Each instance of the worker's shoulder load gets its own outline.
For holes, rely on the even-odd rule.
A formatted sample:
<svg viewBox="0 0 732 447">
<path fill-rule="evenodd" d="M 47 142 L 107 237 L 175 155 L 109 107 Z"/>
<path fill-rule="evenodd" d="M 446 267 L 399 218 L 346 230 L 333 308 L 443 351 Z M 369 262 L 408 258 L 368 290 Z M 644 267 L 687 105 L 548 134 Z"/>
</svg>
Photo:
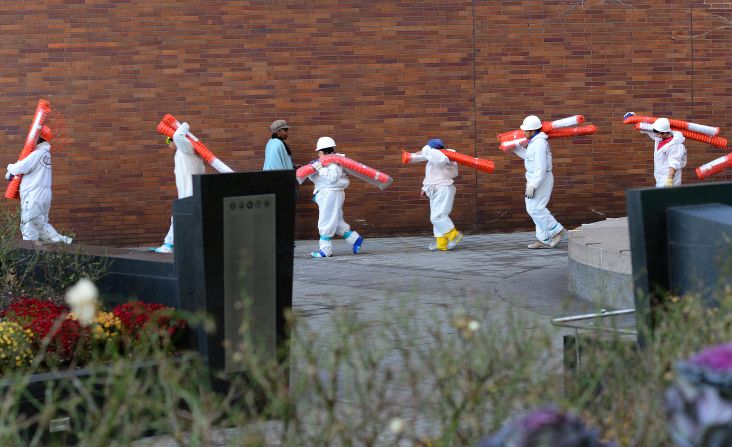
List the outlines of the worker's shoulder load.
<svg viewBox="0 0 732 447">
<path fill-rule="evenodd" d="M 234 172 L 231 168 L 215 156 L 213 152 L 194 135 L 190 131 L 186 133 L 186 137 L 191 143 L 196 153 L 219 173 L 229 173 Z M 166 114 L 158 125 L 157 128 L 157 132 L 168 137 L 172 137 L 176 130 L 180 127 L 180 123 L 176 118 L 169 114 Z"/>
<path fill-rule="evenodd" d="M 392 177 L 382 172 L 340 154 L 332 154 L 324 156 L 319 159 L 323 166 L 327 166 L 331 164 L 336 164 L 343 168 L 347 173 L 354 176 L 383 190 L 389 186 L 393 181 Z M 316 171 L 312 164 L 308 164 L 299 168 L 296 172 L 296 178 L 301 184 L 310 175 L 314 174 Z"/>
<path fill-rule="evenodd" d="M 473 157 L 460 153 L 453 149 L 436 149 L 443 153 L 449 160 L 464 166 L 469 167 L 488 173 L 492 173 L 495 167 L 494 162 L 491 160 Z M 412 154 L 403 150 L 401 160 L 403 164 L 409 164 L 414 162 Z"/>
<path fill-rule="evenodd" d="M 721 149 L 728 149 L 728 139 L 719 136 L 720 128 L 672 118 L 667 118 L 671 130 L 679 132 L 687 139 L 708 144 Z M 699 179 L 705 179 L 726 169 L 732 167 L 732 154 L 728 154 L 711 161 L 699 167 L 695 170 L 696 174 Z M 632 125 L 641 132 L 653 132 L 653 124 L 660 118 L 652 116 L 637 115 L 633 112 L 629 112 L 624 115 L 623 123 Z"/>
<path fill-rule="evenodd" d="M 715 147 L 723 149 L 727 147 L 728 143 L 727 139 L 715 135 L 715 136 L 682 128 L 676 127 L 672 124 L 671 126 L 671 130 L 680 132 L 685 137 L 689 139 L 709 144 Z M 634 127 L 639 130 L 644 131 L 653 131 L 652 123 L 644 121 L 639 122 L 635 123 Z M 693 122 L 688 124 L 694 124 Z M 717 130 L 718 135 L 718 127 Z"/>
<path fill-rule="evenodd" d="M 23 147 L 19 156 L 18 161 L 22 160 L 32 153 L 36 146 L 39 135 L 44 137 L 44 139 L 49 140 L 46 136 L 50 136 L 50 130 L 46 127 L 45 137 L 43 132 L 44 124 L 46 118 L 51 111 L 50 103 L 47 100 L 41 99 L 38 102 L 33 121 L 28 133 Z M 6 187 L 5 197 L 9 199 L 20 199 L 20 186 L 22 179 L 22 175 L 15 175 Z"/>
<path fill-rule="evenodd" d="M 590 125 L 571 127 L 585 122 L 584 115 L 574 115 L 568 117 L 552 121 L 548 121 L 542 122 L 541 131 L 545 133 L 548 138 L 558 138 L 575 137 L 594 134 L 598 131 L 596 125 Z M 528 141 L 523 130 L 519 129 L 502 133 L 497 135 L 500 149 L 505 152 L 513 148 L 518 144 L 526 144 Z"/>
</svg>

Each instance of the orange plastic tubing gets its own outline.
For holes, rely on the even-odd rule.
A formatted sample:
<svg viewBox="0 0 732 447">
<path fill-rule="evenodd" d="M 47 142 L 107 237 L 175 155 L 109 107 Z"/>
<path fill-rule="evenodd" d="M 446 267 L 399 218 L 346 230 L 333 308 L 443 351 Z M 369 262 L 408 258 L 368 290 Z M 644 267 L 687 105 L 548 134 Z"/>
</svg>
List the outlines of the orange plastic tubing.
<svg viewBox="0 0 732 447">
<path fill-rule="evenodd" d="M 489 173 L 493 173 L 495 166 L 492 160 L 477 158 L 473 157 L 449 150 L 439 150 L 446 155 L 448 159 L 461 165 L 477 169 L 478 170 Z M 401 160 L 403 164 L 409 164 L 411 161 L 411 154 L 408 152 L 403 150 Z"/>
<path fill-rule="evenodd" d="M 550 122 L 548 121 L 542 122 L 541 131 L 547 133 L 561 129 L 568 128 L 574 125 L 583 123 L 585 119 L 583 115 L 576 115 Z M 524 131 L 519 129 L 498 134 L 498 139 L 500 143 L 525 138 Z"/>
<path fill-rule="evenodd" d="M 472 157 L 464 154 L 447 150 L 441 150 L 442 153 L 446 155 L 448 159 L 462 165 L 473 168 L 488 173 L 493 173 L 495 167 L 494 162 L 490 160 Z"/>
<path fill-rule="evenodd" d="M 296 173 L 296 177 L 304 179 L 310 175 L 315 173 L 316 171 L 312 164 L 307 164 L 297 169 Z"/>
<path fill-rule="evenodd" d="M 47 100 L 40 99 L 35 112 L 33 121 L 18 159 L 21 160 L 25 158 L 35 149 L 37 141 L 47 115 L 51 111 L 50 104 Z M 19 191 L 22 178 L 22 174 L 13 178 L 6 187 L 5 197 L 9 199 L 20 199 Z"/>
<path fill-rule="evenodd" d="M 194 149 L 198 155 L 208 163 L 211 164 L 217 157 L 199 140 L 188 133 L 186 136 L 191 143 Z M 157 129 L 158 133 L 170 137 L 172 137 L 176 129 L 172 127 L 164 121 L 162 121 L 158 124 Z"/>
<path fill-rule="evenodd" d="M 715 147 L 725 149 L 728 145 L 728 140 L 722 137 L 717 136 L 713 137 L 693 131 L 677 128 L 672 128 L 672 129 L 680 132 L 686 137 L 693 140 L 709 144 Z M 636 129 L 641 129 L 641 123 L 635 124 Z"/>
<path fill-rule="evenodd" d="M 712 137 L 718 136 L 721 128 L 717 127 L 708 126 L 686 121 L 669 118 L 670 126 L 679 130 L 686 130 Z M 624 124 L 635 124 L 643 122 L 651 124 L 656 121 L 657 117 L 642 116 L 634 115 L 624 119 Z"/>
<path fill-rule="evenodd" d="M 583 126 L 568 128 L 562 128 L 550 131 L 547 135 L 551 138 L 571 137 L 587 135 L 595 134 L 597 131 L 597 127 L 594 125 L 587 125 Z"/>
<path fill-rule="evenodd" d="M 731 153 L 707 163 L 695 169 L 696 174 L 699 179 L 703 179 L 707 178 L 728 168 L 732 166 L 732 153 Z"/>
</svg>

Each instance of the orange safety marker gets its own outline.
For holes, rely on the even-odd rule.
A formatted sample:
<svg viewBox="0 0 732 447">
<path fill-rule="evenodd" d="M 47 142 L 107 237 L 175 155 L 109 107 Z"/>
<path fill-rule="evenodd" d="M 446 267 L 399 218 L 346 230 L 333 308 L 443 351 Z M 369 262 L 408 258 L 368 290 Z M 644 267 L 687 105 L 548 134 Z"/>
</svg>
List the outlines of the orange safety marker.
<svg viewBox="0 0 732 447">
<path fill-rule="evenodd" d="M 672 127 L 672 130 L 679 131 L 687 138 L 697 141 L 709 144 L 715 147 L 725 149 L 728 145 L 728 140 L 722 137 L 714 136 L 714 137 L 688 130 Z M 646 131 L 652 131 L 652 124 L 645 122 L 640 122 L 635 124 L 635 129 Z"/>
<path fill-rule="evenodd" d="M 318 159 L 324 167 L 332 163 L 340 165 L 344 170 L 358 178 L 376 186 L 382 190 L 388 187 L 393 181 L 392 177 L 380 171 L 341 155 L 334 154 L 324 156 Z M 310 163 L 299 168 L 296 172 L 296 179 L 302 184 L 307 177 L 316 172 L 315 168 Z"/>
<path fill-rule="evenodd" d="M 302 166 L 296 170 L 296 177 L 301 185 L 307 177 L 317 172 L 315 168 L 314 168 L 312 164 L 307 164 Z"/>
<path fill-rule="evenodd" d="M 461 165 L 473 168 L 488 173 L 493 173 L 495 166 L 492 160 L 478 158 L 469 156 L 452 150 L 444 149 L 438 150 L 447 156 L 448 159 Z M 410 164 L 412 161 L 412 154 L 403 150 L 402 153 L 402 164 Z"/>
<path fill-rule="evenodd" d="M 218 173 L 229 173 L 234 172 L 231 168 L 215 156 L 211 150 L 196 137 L 191 132 L 187 132 L 186 137 L 191 142 L 193 147 L 197 154 L 216 170 Z M 172 138 L 173 134 L 180 126 L 180 122 L 171 115 L 170 114 L 166 114 L 158 125 L 157 130 L 159 133 Z"/>
<path fill-rule="evenodd" d="M 726 169 L 732 166 L 732 153 L 730 153 L 705 164 L 695 169 L 696 174 L 699 179 L 705 179 Z"/>
<path fill-rule="evenodd" d="M 561 128 L 549 131 L 546 135 L 550 138 L 555 138 L 572 137 L 595 134 L 598 128 L 594 125 L 587 125 L 585 126 L 567 128 Z M 506 141 L 500 143 L 500 150 L 506 151 L 513 148 L 517 144 L 523 144 L 528 140 L 524 137 Z M 517 131 L 523 134 L 523 131 Z"/>
<path fill-rule="evenodd" d="M 569 117 L 549 122 L 542 122 L 542 126 L 541 131 L 548 134 L 549 132 L 565 128 L 585 122 L 585 119 L 583 115 L 575 115 Z M 524 130 L 515 130 L 498 134 L 498 138 L 501 143 L 525 138 Z"/>
<path fill-rule="evenodd" d="M 698 133 L 712 137 L 718 136 L 720 132 L 720 128 L 674 119 L 669 118 L 670 127 L 680 130 L 686 130 Z M 656 117 L 634 115 L 623 119 L 625 124 L 652 123 L 659 119 Z"/>
<path fill-rule="evenodd" d="M 51 130 L 48 126 L 44 125 L 43 125 L 40 132 L 40 136 L 45 140 L 50 142 L 53 138 L 53 134 Z"/>
<path fill-rule="evenodd" d="M 550 122 L 542 122 L 542 126 L 541 130 L 544 132 L 550 132 L 550 131 L 568 127 L 583 123 L 585 119 L 583 115 L 575 115 L 569 117 L 557 120 Z"/>
<path fill-rule="evenodd" d="M 47 100 L 40 99 L 37 106 L 34 117 L 23 147 L 19 156 L 18 161 L 27 157 L 35 148 L 45 120 L 47 116 L 51 111 L 50 104 Z M 19 191 L 22 178 L 22 175 L 16 175 L 9 183 L 6 188 L 5 197 L 9 199 L 20 199 Z"/>
</svg>

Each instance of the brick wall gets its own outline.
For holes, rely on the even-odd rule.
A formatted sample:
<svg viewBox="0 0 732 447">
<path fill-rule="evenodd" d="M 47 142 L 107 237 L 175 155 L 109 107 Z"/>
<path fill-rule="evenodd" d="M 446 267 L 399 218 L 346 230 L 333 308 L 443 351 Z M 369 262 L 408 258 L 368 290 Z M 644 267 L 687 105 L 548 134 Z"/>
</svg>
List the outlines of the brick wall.
<svg viewBox="0 0 732 447">
<path fill-rule="evenodd" d="M 427 202 L 418 195 L 424 167 L 399 165 L 400 149 L 418 150 L 429 138 L 439 136 L 455 149 L 497 162 L 493 176 L 461 168 L 454 217 L 458 227 L 471 231 L 509 231 L 532 228 L 524 209 L 522 160 L 497 150 L 496 133 L 517 128 L 525 114 L 534 113 L 547 120 L 582 113 L 601 130 L 591 138 L 552 141 L 556 184 L 550 210 L 567 226 L 625 214 L 624 188 L 652 185 L 652 142 L 621 123 L 624 111 L 670 116 L 723 127 L 723 136 L 732 137 L 732 28 L 723 20 L 732 20 L 730 2 L 649 0 L 629 2 L 593 1 L 311 1 L 272 2 L 252 1 L 29 0 L 3 3 L 0 18 L 0 135 L 2 159 L 13 162 L 21 148 L 38 98 L 46 96 L 61 115 L 68 140 L 54 154 L 54 200 L 50 219 L 60 229 L 75 233 L 79 242 L 120 246 L 159 243 L 167 230 L 175 191 L 172 156 L 154 130 L 159 119 L 168 112 L 191 123 L 192 129 L 221 159 L 238 171 L 260 168 L 270 121 L 284 117 L 292 126 L 289 143 L 297 163 L 311 161 L 316 138 L 329 134 L 346 155 L 393 175 L 395 182 L 385 193 L 354 178 L 346 196 L 345 218 L 366 235 L 431 234 Z M 309 200 L 312 185 L 302 186 L 296 223 L 299 237 L 316 237 L 317 209 Z M 689 141 L 689 162 L 683 181 L 694 182 L 693 168 L 726 152 Z"/>
</svg>

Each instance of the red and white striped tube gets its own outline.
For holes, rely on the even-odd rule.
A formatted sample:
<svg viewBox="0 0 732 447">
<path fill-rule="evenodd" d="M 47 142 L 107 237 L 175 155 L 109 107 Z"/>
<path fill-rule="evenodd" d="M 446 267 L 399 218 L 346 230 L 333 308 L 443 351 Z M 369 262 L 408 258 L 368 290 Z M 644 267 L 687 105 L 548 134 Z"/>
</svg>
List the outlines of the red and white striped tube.
<svg viewBox="0 0 732 447">
<path fill-rule="evenodd" d="M 680 132 L 687 138 L 697 141 L 709 144 L 715 147 L 725 149 L 728 145 L 727 139 L 718 136 L 714 137 L 688 130 L 671 127 L 674 130 Z M 636 130 L 652 131 L 652 124 L 644 122 L 635 123 Z"/>
<path fill-rule="evenodd" d="M 523 130 L 517 129 L 519 130 L 515 130 L 498 134 L 498 139 L 500 143 L 505 142 L 523 139 L 525 138 L 525 134 Z"/>
<path fill-rule="evenodd" d="M 718 158 L 699 167 L 695 169 L 696 174 L 699 179 L 705 179 L 726 169 L 732 166 L 732 153 L 723 156 Z"/>
<path fill-rule="evenodd" d="M 47 100 L 41 99 L 38 102 L 33 121 L 26 138 L 25 142 L 18 159 L 19 161 L 25 158 L 35 149 L 38 138 L 43 128 L 43 124 L 47 116 L 51 111 L 50 104 Z M 17 175 L 8 183 L 5 194 L 5 197 L 9 199 L 20 199 L 19 191 L 22 178 L 22 175 Z"/>
<path fill-rule="evenodd" d="M 339 154 L 333 154 L 324 156 L 319 158 L 320 163 L 324 166 L 334 163 L 339 165 L 350 174 L 378 187 L 382 190 L 388 187 L 393 181 L 392 177 L 382 172 L 356 161 Z M 310 163 L 299 168 L 296 172 L 296 177 L 301 184 L 309 175 L 316 172 L 315 168 Z"/>
<path fill-rule="evenodd" d="M 187 132 L 186 136 L 190 142 L 191 142 L 196 153 L 210 165 L 219 173 L 230 173 L 234 171 L 214 155 L 212 151 L 196 137 L 191 132 Z M 166 114 L 161 122 L 158 124 L 157 131 L 165 136 L 172 137 L 173 133 L 177 130 L 180 124 L 172 115 Z"/>
<path fill-rule="evenodd" d="M 576 115 L 549 122 L 542 122 L 541 131 L 548 133 L 558 129 L 567 128 L 582 123 L 586 120 L 583 115 Z M 525 138 L 523 130 L 519 129 L 502 133 L 497 136 L 500 143 L 518 140 Z"/>
<path fill-rule="evenodd" d="M 680 130 L 686 130 L 698 133 L 712 137 L 718 136 L 721 128 L 717 127 L 708 126 L 691 122 L 669 118 L 670 127 Z M 624 119 L 624 124 L 653 123 L 659 118 L 655 117 L 633 115 Z"/>
<path fill-rule="evenodd" d="M 524 145 L 528 140 L 528 139 L 524 137 L 525 138 L 520 138 L 518 139 L 501 142 L 499 146 L 501 150 L 505 152 L 513 148 L 518 144 Z"/>
<path fill-rule="evenodd" d="M 583 115 L 575 115 L 569 117 L 557 120 L 550 122 L 543 122 L 541 130 L 544 132 L 549 132 L 553 130 L 565 128 L 579 124 L 584 123 L 585 119 Z"/>
<path fill-rule="evenodd" d="M 549 131 L 547 134 L 548 138 L 557 138 L 572 137 L 595 134 L 598 128 L 594 125 L 587 125 L 585 126 L 567 128 L 561 128 Z M 513 148 L 518 144 L 525 144 L 528 140 L 525 138 L 520 138 L 518 139 L 502 142 L 501 141 L 500 148 L 504 152 Z"/>
</svg>

